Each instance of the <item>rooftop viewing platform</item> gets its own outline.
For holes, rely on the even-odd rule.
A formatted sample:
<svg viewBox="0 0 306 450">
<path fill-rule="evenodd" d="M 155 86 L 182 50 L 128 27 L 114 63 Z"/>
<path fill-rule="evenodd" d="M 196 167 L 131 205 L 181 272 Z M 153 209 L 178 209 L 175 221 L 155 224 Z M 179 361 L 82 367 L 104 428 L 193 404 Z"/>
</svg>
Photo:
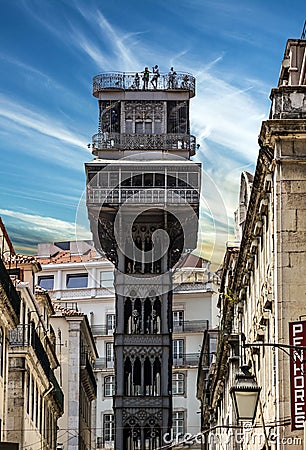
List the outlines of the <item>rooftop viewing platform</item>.
<svg viewBox="0 0 306 450">
<path fill-rule="evenodd" d="M 98 98 L 101 91 L 118 90 L 124 90 L 135 91 L 139 90 L 158 91 L 188 91 L 191 98 L 195 96 L 195 79 L 191 74 L 172 71 L 170 69 L 169 73 L 158 73 L 150 71 L 134 72 L 135 73 L 120 72 L 104 73 L 97 75 L 93 78 L 93 95 Z M 147 76 L 143 76 L 146 72 Z"/>
</svg>

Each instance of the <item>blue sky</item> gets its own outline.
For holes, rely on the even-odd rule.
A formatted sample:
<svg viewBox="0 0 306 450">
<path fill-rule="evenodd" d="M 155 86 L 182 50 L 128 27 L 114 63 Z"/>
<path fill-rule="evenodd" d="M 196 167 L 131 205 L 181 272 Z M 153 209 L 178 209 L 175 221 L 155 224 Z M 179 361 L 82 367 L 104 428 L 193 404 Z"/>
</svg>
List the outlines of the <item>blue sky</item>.
<svg viewBox="0 0 306 450">
<path fill-rule="evenodd" d="M 242 170 L 254 171 L 258 150 L 257 137 L 262 121 L 267 117 L 270 106 L 269 95 L 271 88 L 277 85 L 280 66 L 287 38 L 300 38 L 306 14 L 305 2 L 300 0 L 296 2 L 267 0 L 191 0 L 187 1 L 133 0 L 1 0 L 0 31 L 0 140 L 1 157 L 0 176 L 1 193 L 0 212 L 16 249 L 22 252 L 35 252 L 37 243 L 41 242 L 74 239 L 76 221 L 78 238 L 87 237 L 83 208 L 78 206 L 85 187 L 84 163 L 92 158 L 87 145 L 97 130 L 98 112 L 97 103 L 91 93 L 92 76 L 109 71 L 140 71 L 146 66 L 159 65 L 161 72 L 167 72 L 172 65 L 176 70 L 190 72 L 197 78 L 197 97 L 191 101 L 191 134 L 196 135 L 200 148 L 196 158 L 203 163 L 203 207 L 201 213 L 201 240 L 204 256 L 219 260 L 225 248 L 225 242 L 231 238 L 233 212 L 237 205 L 240 174 Z"/>
</svg>

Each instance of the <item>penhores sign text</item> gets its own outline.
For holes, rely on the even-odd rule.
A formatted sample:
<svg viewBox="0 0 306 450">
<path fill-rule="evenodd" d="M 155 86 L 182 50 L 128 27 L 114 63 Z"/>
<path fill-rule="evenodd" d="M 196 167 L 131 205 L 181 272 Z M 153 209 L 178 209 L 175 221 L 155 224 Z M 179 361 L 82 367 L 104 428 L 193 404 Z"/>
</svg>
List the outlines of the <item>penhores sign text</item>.
<svg viewBox="0 0 306 450">
<path fill-rule="evenodd" d="M 305 393 L 306 383 L 306 366 L 303 361 L 306 360 L 306 350 L 302 348 L 301 350 L 295 349 L 290 349 L 290 380 L 291 402 L 291 418 L 292 430 L 303 429 L 306 418 L 306 397 Z M 306 321 L 302 321 L 296 322 L 289 323 L 289 341 L 290 345 L 298 347 L 306 347 Z"/>
</svg>

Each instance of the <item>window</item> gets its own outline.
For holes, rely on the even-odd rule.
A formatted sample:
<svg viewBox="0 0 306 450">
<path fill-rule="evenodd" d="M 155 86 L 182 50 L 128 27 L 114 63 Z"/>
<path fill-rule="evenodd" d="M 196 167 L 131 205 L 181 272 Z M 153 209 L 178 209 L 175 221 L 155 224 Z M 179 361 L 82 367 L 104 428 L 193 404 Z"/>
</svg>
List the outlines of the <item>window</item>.
<svg viewBox="0 0 306 450">
<path fill-rule="evenodd" d="M 184 317 L 184 311 L 182 310 L 176 310 L 178 311 L 173 311 L 173 327 L 176 329 L 183 329 Z"/>
<path fill-rule="evenodd" d="M 174 411 L 172 416 L 173 422 L 173 434 L 174 438 L 178 438 L 183 436 L 184 435 L 185 423 L 185 417 L 184 411 Z"/>
<path fill-rule="evenodd" d="M 104 439 L 104 443 L 114 441 L 114 418 L 113 414 L 104 414 L 103 419 L 103 423 Z"/>
<path fill-rule="evenodd" d="M 52 275 L 48 276 L 39 276 L 38 279 L 38 285 L 44 289 L 49 290 L 55 289 L 54 288 L 54 276 Z"/>
<path fill-rule="evenodd" d="M 180 373 L 176 372 L 178 373 L 173 373 L 172 378 L 172 394 L 175 395 L 184 395 L 185 391 L 185 375 L 184 373 Z"/>
<path fill-rule="evenodd" d="M 173 358 L 174 364 L 181 364 L 183 363 L 184 351 L 184 340 L 182 339 L 176 339 L 174 340 L 173 341 Z"/>
<path fill-rule="evenodd" d="M 106 343 L 106 367 L 109 368 L 113 368 L 114 366 L 114 347 L 113 342 L 108 342 L 110 343 Z"/>
<path fill-rule="evenodd" d="M 4 336 L 3 329 L 4 328 L 0 327 L 0 374 L 1 378 L 3 375 L 3 365 L 4 359 L 3 355 L 4 347 Z"/>
<path fill-rule="evenodd" d="M 152 122 L 140 122 L 140 121 L 135 123 L 135 133 L 138 134 L 152 134 Z"/>
<path fill-rule="evenodd" d="M 114 272 L 112 271 L 102 271 L 104 272 L 100 272 L 100 287 L 107 288 L 113 288 L 114 278 Z"/>
<path fill-rule="evenodd" d="M 113 396 L 114 394 L 115 381 L 115 377 L 113 376 L 106 376 L 108 377 L 104 377 L 104 396 L 106 397 Z"/>
<path fill-rule="evenodd" d="M 88 285 L 88 274 L 68 274 L 66 280 L 66 287 L 69 288 L 86 288 Z"/>
<path fill-rule="evenodd" d="M 106 317 L 106 323 L 107 333 L 108 335 L 112 335 L 115 329 L 116 319 L 116 318 L 115 314 L 107 314 Z"/>
</svg>

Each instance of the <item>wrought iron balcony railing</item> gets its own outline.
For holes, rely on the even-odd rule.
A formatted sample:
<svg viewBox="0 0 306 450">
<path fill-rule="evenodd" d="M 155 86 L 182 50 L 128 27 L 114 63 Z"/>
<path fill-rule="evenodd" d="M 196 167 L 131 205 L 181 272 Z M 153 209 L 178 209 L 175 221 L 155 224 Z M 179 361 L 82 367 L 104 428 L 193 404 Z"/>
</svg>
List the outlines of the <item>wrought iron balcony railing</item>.
<svg viewBox="0 0 306 450">
<path fill-rule="evenodd" d="M 111 328 L 105 324 L 95 324 L 97 325 L 92 325 L 91 328 L 93 336 L 102 336 L 113 335 L 114 331 L 114 328 Z"/>
<path fill-rule="evenodd" d="M 96 396 L 97 388 L 97 384 L 92 365 L 89 359 L 88 354 L 84 353 L 82 354 L 81 355 L 81 360 L 82 376 L 85 372 L 86 374 L 87 375 L 83 377 L 84 381 L 88 377 L 90 381 L 91 385 L 91 386 Z"/>
<path fill-rule="evenodd" d="M 173 366 L 178 367 L 197 366 L 198 366 L 199 363 L 200 353 L 191 353 L 185 354 L 181 354 L 173 355 Z"/>
<path fill-rule="evenodd" d="M 45 350 L 42 344 L 39 336 L 35 330 L 32 323 L 24 325 L 24 324 L 19 325 L 14 329 L 9 331 L 9 341 L 11 347 L 27 347 L 32 346 L 37 357 L 48 379 L 50 374 L 51 369 L 49 359 Z"/>
<path fill-rule="evenodd" d="M 114 367 L 114 359 L 112 358 L 100 357 L 95 360 L 94 367 L 96 369 L 113 369 Z"/>
<path fill-rule="evenodd" d="M 144 84 L 142 78 L 142 73 L 139 72 L 140 79 L 138 83 L 135 77 L 135 73 L 117 72 L 115 73 L 105 73 L 97 75 L 93 79 L 93 95 L 97 97 L 100 91 L 107 90 L 140 90 L 144 88 Z M 146 90 L 178 90 L 189 91 L 191 97 L 195 95 L 195 79 L 191 74 L 176 72 L 175 76 L 163 73 L 157 78 L 156 88 L 151 82 L 154 75 L 150 74 L 149 82 L 147 83 Z"/>
<path fill-rule="evenodd" d="M 54 388 L 54 392 L 56 399 L 59 404 L 61 409 L 63 409 L 64 405 L 64 395 L 62 389 L 61 389 L 55 376 L 53 370 L 51 370 L 50 373 L 49 380 L 52 384 Z"/>
<path fill-rule="evenodd" d="M 11 347 L 27 347 L 32 346 L 33 349 L 47 377 L 52 384 L 54 388 L 55 396 L 59 404 L 61 409 L 63 409 L 64 400 L 64 396 L 62 391 L 59 385 L 52 369 L 50 365 L 49 359 L 45 350 L 42 344 L 39 336 L 35 330 L 32 323 L 28 324 L 23 324 L 19 325 L 14 329 L 9 331 L 9 341 Z"/>
<path fill-rule="evenodd" d="M 195 189 L 183 189 L 175 188 L 177 189 L 165 188 L 129 188 L 111 189 L 99 188 L 88 186 L 87 191 L 87 202 L 93 204 L 97 203 L 99 204 L 103 203 L 118 204 L 126 202 L 137 204 L 157 204 L 161 203 L 182 204 L 186 203 L 190 204 L 199 202 L 199 192 Z"/>
<path fill-rule="evenodd" d="M 183 321 L 173 321 L 173 331 L 174 333 L 187 332 L 202 332 L 208 329 L 209 321 L 207 320 L 185 320 Z"/>
<path fill-rule="evenodd" d="M 178 150 L 186 150 L 190 151 L 192 156 L 195 152 L 196 146 L 196 140 L 195 136 L 187 134 L 175 134 L 171 133 L 159 134 L 148 134 L 104 132 L 93 135 L 92 140 L 93 153 L 96 150 L 108 149 L 131 150 Z"/>
<path fill-rule="evenodd" d="M 0 282 L 5 292 L 11 307 L 15 313 L 18 319 L 19 319 L 20 311 L 20 304 L 21 302 L 20 297 L 12 282 L 3 262 L 1 258 L 0 259 Z"/>
</svg>

